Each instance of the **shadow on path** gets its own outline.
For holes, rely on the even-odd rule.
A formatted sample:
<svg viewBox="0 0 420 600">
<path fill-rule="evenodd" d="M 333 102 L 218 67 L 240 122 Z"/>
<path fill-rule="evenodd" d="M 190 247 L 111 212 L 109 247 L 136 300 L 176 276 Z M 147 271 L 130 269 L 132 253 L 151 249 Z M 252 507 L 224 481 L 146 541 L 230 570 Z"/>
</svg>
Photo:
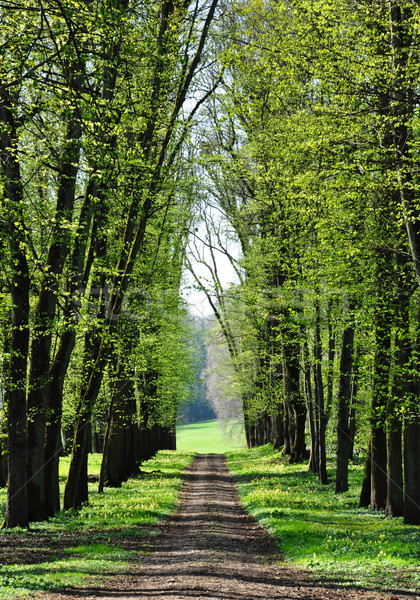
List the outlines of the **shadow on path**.
<svg viewBox="0 0 420 600">
<path fill-rule="evenodd" d="M 246 514 L 238 499 L 234 482 L 227 469 L 225 456 L 217 454 L 197 455 L 190 468 L 183 487 L 178 512 L 162 527 L 163 533 L 155 540 L 148 556 L 130 573 L 121 576 L 109 578 L 100 589 L 69 590 L 62 594 L 55 593 L 43 597 L 48 599 L 157 600 L 333 600 L 375 600 L 386 597 L 376 592 L 344 589 L 332 584 L 319 587 L 302 573 L 293 570 L 281 564 L 281 556 L 272 539 L 251 517 Z M 410 598 L 408 594 L 397 598 Z"/>
</svg>

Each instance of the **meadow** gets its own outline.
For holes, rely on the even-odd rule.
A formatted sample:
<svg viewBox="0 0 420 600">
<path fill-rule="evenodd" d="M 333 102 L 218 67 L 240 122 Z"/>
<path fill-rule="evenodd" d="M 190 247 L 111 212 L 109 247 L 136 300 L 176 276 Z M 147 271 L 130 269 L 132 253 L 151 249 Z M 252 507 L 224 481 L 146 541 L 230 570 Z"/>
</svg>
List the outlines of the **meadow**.
<svg viewBox="0 0 420 600">
<path fill-rule="evenodd" d="M 213 420 L 198 423 L 194 423 L 186 425 L 179 425 L 177 428 L 177 450 L 186 451 L 192 451 L 200 453 L 224 453 L 231 450 L 240 449 L 245 447 L 245 436 L 243 422 L 237 420 L 221 421 Z"/>
</svg>

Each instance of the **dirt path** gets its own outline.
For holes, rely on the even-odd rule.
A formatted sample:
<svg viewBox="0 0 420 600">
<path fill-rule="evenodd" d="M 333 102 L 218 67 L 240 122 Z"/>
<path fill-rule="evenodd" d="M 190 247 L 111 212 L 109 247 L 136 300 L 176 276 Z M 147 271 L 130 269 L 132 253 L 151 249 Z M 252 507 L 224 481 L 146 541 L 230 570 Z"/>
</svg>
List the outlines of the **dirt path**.
<svg viewBox="0 0 420 600">
<path fill-rule="evenodd" d="M 336 587 L 318 587 L 302 574 L 279 564 L 281 559 L 269 536 L 245 513 L 238 500 L 234 483 L 226 467 L 224 455 L 198 455 L 189 471 L 181 496 L 179 511 L 165 525 L 163 534 L 158 537 L 150 553 L 139 566 L 123 578 L 110 579 L 103 588 L 49 595 L 44 598 L 66 599 L 139 600 L 219 600 L 336 600 L 340 599 L 375 600 L 381 598 L 397 598 L 389 595 L 340 589 Z M 410 598 L 399 594 L 398 599 Z"/>
</svg>

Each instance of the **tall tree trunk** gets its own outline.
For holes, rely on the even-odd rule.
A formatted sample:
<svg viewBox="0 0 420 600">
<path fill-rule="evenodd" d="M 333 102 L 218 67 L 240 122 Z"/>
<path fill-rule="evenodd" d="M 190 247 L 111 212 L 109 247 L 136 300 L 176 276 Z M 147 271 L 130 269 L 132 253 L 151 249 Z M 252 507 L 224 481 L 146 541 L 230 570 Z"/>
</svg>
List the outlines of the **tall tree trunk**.
<svg viewBox="0 0 420 600">
<path fill-rule="evenodd" d="M 76 184 L 80 154 L 81 125 L 79 111 L 76 106 L 67 123 L 62 161 L 59 170 L 60 176 L 55 214 L 55 224 L 52 234 L 52 241 L 48 255 L 35 314 L 35 322 L 32 337 L 28 400 L 28 440 L 30 451 L 28 459 L 28 493 L 31 499 L 29 507 L 29 521 L 45 520 L 50 513 L 46 508 L 45 477 L 44 468 L 45 462 L 46 411 L 49 399 L 51 342 L 59 290 L 59 282 L 70 247 L 69 231 L 61 226 L 62 222 L 72 223 Z M 79 90 L 82 82 L 74 67 L 68 75 L 69 83 L 75 93 Z M 49 407 L 49 414 L 53 413 Z"/>
<path fill-rule="evenodd" d="M 10 346 L 10 361 L 5 391 L 7 406 L 8 444 L 9 457 L 7 501 L 5 527 L 27 526 L 29 522 L 27 486 L 28 482 L 27 475 L 28 447 L 26 424 L 27 414 L 26 403 L 27 385 L 27 361 L 29 346 L 29 289 L 30 279 L 26 253 L 26 231 L 22 213 L 23 205 L 23 190 L 18 155 L 18 137 L 14 115 L 14 108 L 17 104 L 17 98 L 11 98 L 8 91 L 0 81 L 1 162 L 3 174 L 4 195 L 6 201 L 10 256 L 12 315 L 12 328 Z"/>
<path fill-rule="evenodd" d="M 403 449 L 401 411 L 405 398 L 409 397 L 412 387 L 412 382 L 408 370 L 411 353 L 409 310 L 409 305 L 411 293 L 406 285 L 411 283 L 409 275 L 403 271 L 407 263 L 405 248 L 396 254 L 396 286 L 394 306 L 395 310 L 395 322 L 396 326 L 394 340 L 394 370 L 392 391 L 388 401 L 387 412 L 387 489 L 386 512 L 389 516 L 402 516 L 404 512 L 403 489 Z"/>
<path fill-rule="evenodd" d="M 348 465 L 350 457 L 351 445 L 351 440 L 349 426 L 349 420 L 351 396 L 351 383 L 353 360 L 354 334 L 354 328 L 353 324 L 348 324 L 343 333 L 341 357 L 340 362 L 340 377 L 337 398 L 338 407 L 337 422 L 337 444 L 336 473 L 335 492 L 340 493 L 348 490 Z"/>
<path fill-rule="evenodd" d="M 388 309 L 388 298 L 386 293 L 380 305 L 376 306 L 375 333 L 375 352 L 372 399 L 372 413 L 371 417 L 372 429 L 371 479 L 371 501 L 370 505 L 373 510 L 384 509 L 386 505 L 387 487 L 387 454 L 386 431 L 386 414 L 389 392 L 391 335 L 390 328 L 390 317 Z M 379 285 L 385 285 L 382 280 Z"/>
<path fill-rule="evenodd" d="M 407 416 L 404 423 L 404 522 L 407 524 L 420 525 L 420 479 L 419 475 L 420 453 L 420 415 L 417 405 L 411 415 Z"/>
<path fill-rule="evenodd" d="M 314 398 L 311 377 L 311 365 L 308 344 L 306 337 L 305 337 L 303 345 L 303 360 L 304 382 L 304 386 L 306 398 L 310 433 L 310 454 L 308 466 L 309 470 L 317 474 L 319 469 L 318 450 L 318 443 L 314 402 Z M 306 333 L 302 327 L 301 332 L 302 337 L 306 336 Z"/>
<path fill-rule="evenodd" d="M 319 479 L 322 484 L 328 484 L 328 477 L 326 467 L 326 429 L 328 418 L 325 412 L 324 390 L 323 386 L 322 367 L 322 353 L 320 331 L 320 312 L 319 299 L 315 300 L 315 323 L 314 346 L 315 370 L 315 391 L 317 408 L 318 424 L 318 471 Z"/>
<path fill-rule="evenodd" d="M 420 393 L 420 376 L 416 374 L 413 378 L 412 383 L 412 391 L 404 419 L 404 522 L 408 524 L 420 525 L 420 479 L 419 475 L 420 455 L 420 410 L 418 400 Z M 420 295 L 417 300 L 416 331 L 413 343 L 412 352 L 414 364 L 418 364 L 420 359 Z"/>
</svg>

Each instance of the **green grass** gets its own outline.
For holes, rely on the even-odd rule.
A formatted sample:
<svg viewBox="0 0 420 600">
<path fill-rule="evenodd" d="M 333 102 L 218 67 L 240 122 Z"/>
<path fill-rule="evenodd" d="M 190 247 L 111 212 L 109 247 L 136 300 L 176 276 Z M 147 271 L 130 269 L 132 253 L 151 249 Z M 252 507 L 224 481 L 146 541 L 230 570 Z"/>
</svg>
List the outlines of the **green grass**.
<svg viewBox="0 0 420 600">
<path fill-rule="evenodd" d="M 193 453 L 161 451 L 156 457 L 142 465 L 142 471 L 158 470 L 162 473 L 153 473 L 128 481 L 119 489 L 105 489 L 104 494 L 97 494 L 97 484 L 89 484 L 90 502 L 80 510 L 63 511 L 47 522 L 33 523 L 28 531 L 19 528 L 0 532 L 0 549 L 2 560 L 0 566 L 0 599 L 18 599 L 36 596 L 38 592 L 53 591 L 73 586 L 99 585 L 102 576 L 111 577 L 128 570 L 133 561 L 141 558 L 143 542 L 158 532 L 157 525 L 173 510 L 181 483 L 181 471 L 192 461 Z M 89 473 L 99 474 L 101 455 L 89 455 Z M 68 467 L 69 458 L 60 461 L 60 479 L 63 486 Z M 0 490 L 0 506 L 4 513 L 6 490 Z"/>
<path fill-rule="evenodd" d="M 238 448 L 243 448 L 245 445 L 245 437 L 243 423 L 234 420 L 228 421 L 218 421 L 214 420 L 186 425 L 177 426 L 177 449 L 193 451 L 200 453 L 223 453 Z"/>
<path fill-rule="evenodd" d="M 338 495 L 334 494 L 334 471 L 332 462 L 328 471 L 331 483 L 327 486 L 320 485 L 316 476 L 308 472 L 307 464 L 291 465 L 282 460 L 280 454 L 267 445 L 256 449 L 237 451 L 228 453 L 229 466 L 238 484 L 239 492 L 246 509 L 276 538 L 287 562 L 296 566 L 310 569 L 315 577 L 323 580 L 327 579 L 342 585 L 372 589 L 405 590 L 416 591 L 420 590 L 420 526 L 405 526 L 401 518 L 387 518 L 384 514 L 357 508 L 360 493 L 363 467 L 352 465 L 350 469 L 350 492 Z"/>
</svg>

